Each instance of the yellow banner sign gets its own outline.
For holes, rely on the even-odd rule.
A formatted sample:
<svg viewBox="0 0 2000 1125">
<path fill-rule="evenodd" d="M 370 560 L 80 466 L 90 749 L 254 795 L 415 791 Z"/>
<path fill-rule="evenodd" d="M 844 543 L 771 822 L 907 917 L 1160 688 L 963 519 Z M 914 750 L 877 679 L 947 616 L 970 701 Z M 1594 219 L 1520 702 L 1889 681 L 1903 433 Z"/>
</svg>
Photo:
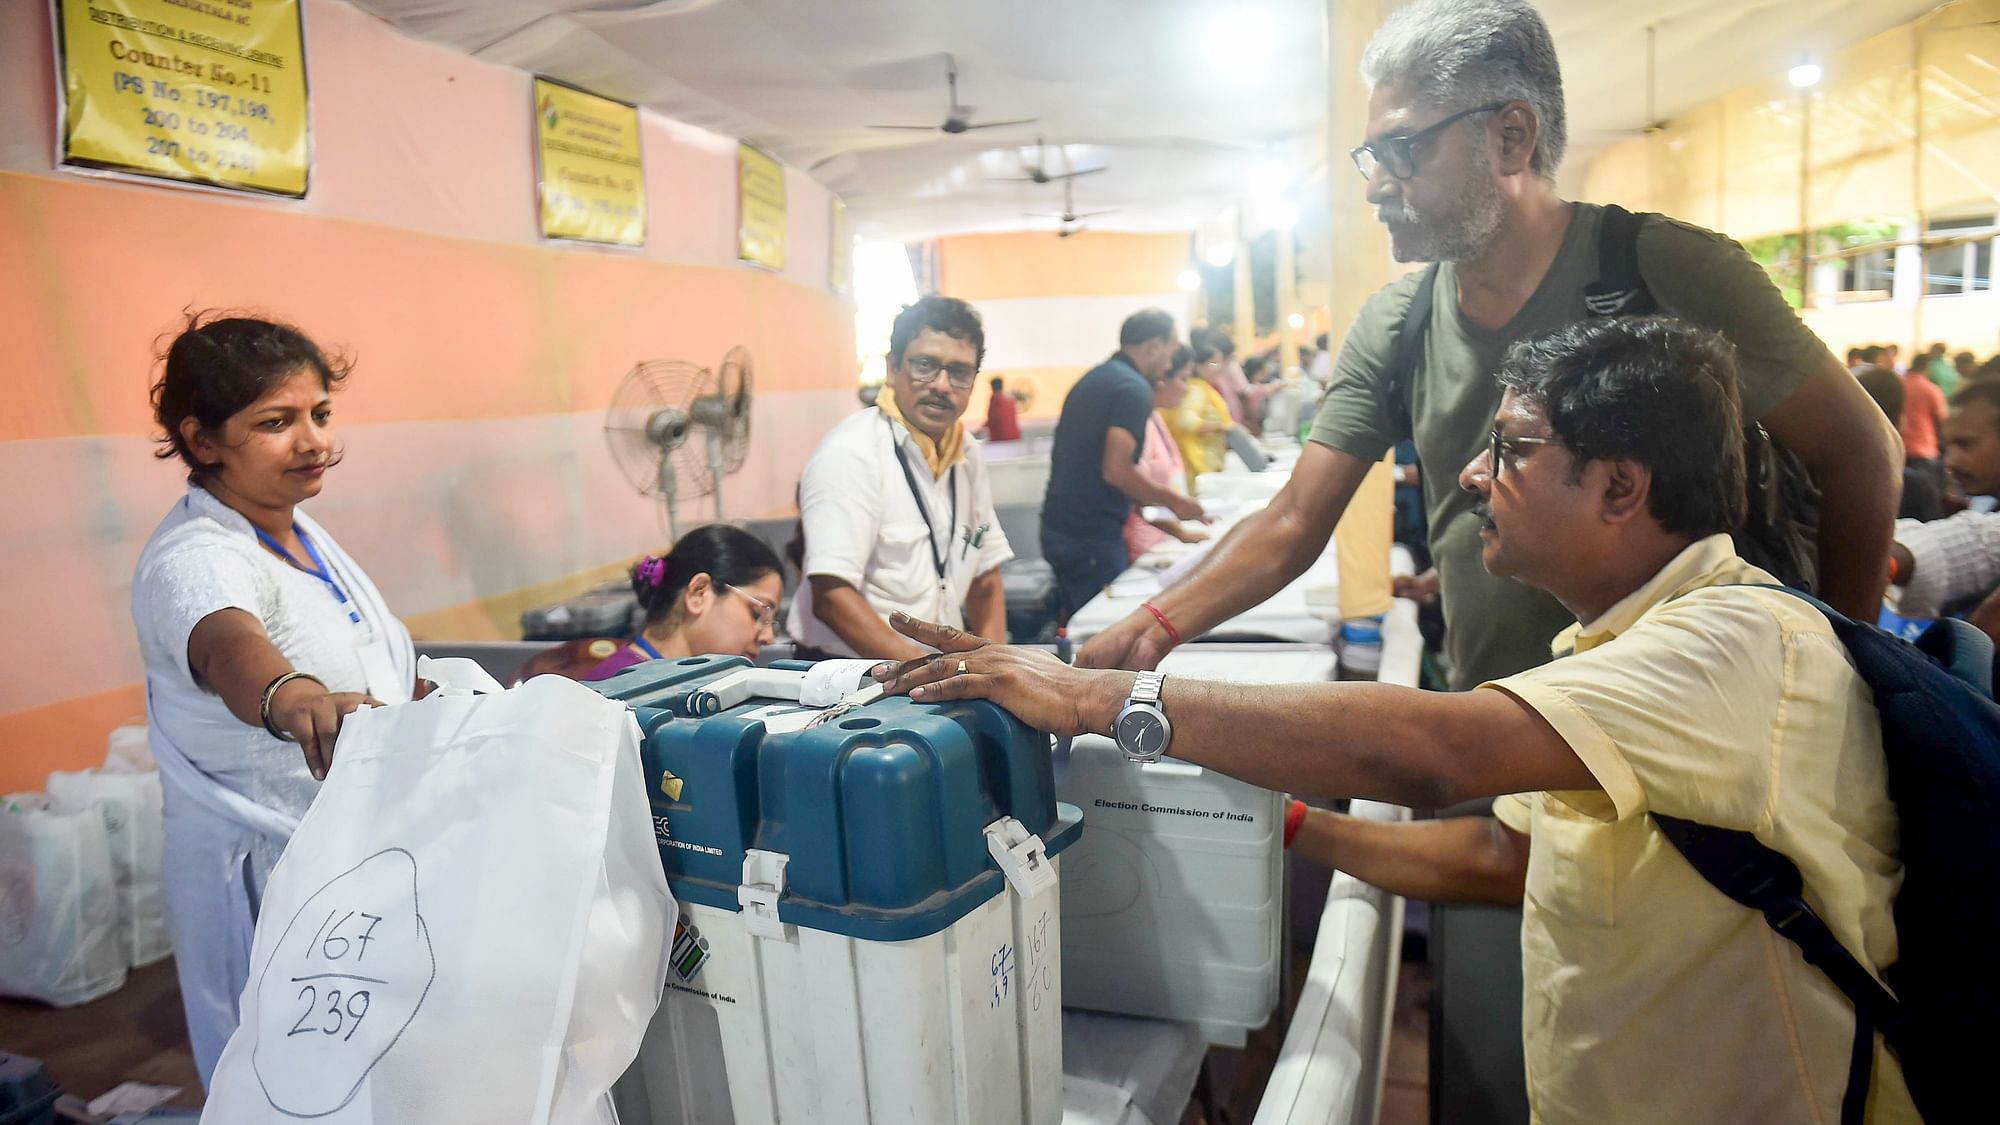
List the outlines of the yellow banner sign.
<svg viewBox="0 0 2000 1125">
<path fill-rule="evenodd" d="M 739 260 L 778 270 L 784 269 L 786 249 L 786 199 L 784 169 L 778 161 L 748 145 L 739 144 Z"/>
<path fill-rule="evenodd" d="M 310 166 L 308 95 L 299 0 L 55 0 L 63 99 L 60 127 L 65 165 L 299 197 L 307 191 Z"/>
<path fill-rule="evenodd" d="M 835 293 L 846 295 L 852 292 L 852 237 L 844 203 L 837 197 L 833 197 L 831 203 L 831 242 L 829 256 L 830 287 Z"/>
<path fill-rule="evenodd" d="M 542 233 L 548 237 L 632 246 L 643 246 L 646 232 L 646 203 L 638 110 L 632 105 L 590 94 L 538 76 L 533 82 Z"/>
</svg>

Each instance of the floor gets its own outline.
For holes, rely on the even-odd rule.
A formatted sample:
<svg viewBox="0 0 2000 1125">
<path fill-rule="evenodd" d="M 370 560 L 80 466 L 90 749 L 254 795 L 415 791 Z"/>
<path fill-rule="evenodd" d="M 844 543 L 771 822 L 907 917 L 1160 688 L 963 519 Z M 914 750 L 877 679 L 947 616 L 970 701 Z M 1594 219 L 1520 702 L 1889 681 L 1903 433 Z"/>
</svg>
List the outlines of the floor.
<svg viewBox="0 0 2000 1125">
<path fill-rule="evenodd" d="M 169 959 L 131 972 L 123 989 L 91 1003 L 67 1009 L 54 1009 L 38 1004 L 0 998 L 0 1051 L 43 1060 L 53 1079 L 67 1091 L 88 1101 L 126 1080 L 182 1087 L 183 1093 L 169 1105 L 192 1109 L 201 1107 L 200 1087 L 189 1050 L 173 961 Z"/>
<path fill-rule="evenodd" d="M 169 1104 L 184 1108 L 200 1107 L 199 1086 L 186 1042 L 173 963 L 170 959 L 132 972 L 122 990 L 92 1003 L 69 1009 L 51 1009 L 43 1005 L 0 999 L 0 1051 L 41 1059 L 65 1090 L 88 1100 L 126 1080 L 183 1087 L 182 1095 Z M 1400 971 L 1379 1125 L 1428 1125 L 1428 965 L 1418 957 L 1405 957 Z M 1208 1122 L 1198 1105 L 1190 1105 L 1181 1125 L 1249 1125 L 1275 1060 L 1280 1037 L 1274 1027 L 1255 1033 L 1242 1051 L 1217 1049 L 1210 1059 L 1225 1120 Z"/>
</svg>

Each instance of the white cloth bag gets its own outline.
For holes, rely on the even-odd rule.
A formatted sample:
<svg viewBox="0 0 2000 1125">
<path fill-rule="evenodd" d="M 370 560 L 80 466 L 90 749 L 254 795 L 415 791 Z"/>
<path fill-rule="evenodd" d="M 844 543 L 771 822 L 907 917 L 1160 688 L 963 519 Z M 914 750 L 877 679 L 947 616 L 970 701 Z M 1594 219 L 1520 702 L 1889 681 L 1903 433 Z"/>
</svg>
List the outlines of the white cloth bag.
<svg viewBox="0 0 2000 1125">
<path fill-rule="evenodd" d="M 606 1092 L 632 1060 L 662 992 L 674 909 L 654 844 L 633 717 L 625 707 L 565 678 L 539 677 L 511 690 L 480 696 L 449 687 L 417 702 L 353 713 L 344 722 L 328 778 L 275 869 L 262 902 L 239 1021 L 213 1076 L 203 1120 L 240 1125 L 391 1123 L 564 1125 L 613 1121 Z"/>
<path fill-rule="evenodd" d="M 150 733 L 144 723 L 115 728 L 107 738 L 107 753 L 104 769 L 110 772 L 129 773 L 155 772 L 157 767 L 150 743 Z"/>
<path fill-rule="evenodd" d="M 46 796 L 37 792 L 0 797 L 0 994 L 29 998 L 60 1006 L 79 1005 L 119 989 L 125 981 L 127 964 L 119 934 L 117 892 L 103 814 L 92 807 L 70 812 L 51 810 Z"/>
<path fill-rule="evenodd" d="M 80 771 L 50 773 L 46 785 L 50 808 L 63 812 L 96 809 L 104 819 L 117 900 L 117 923 L 120 942 L 129 966 L 137 968 L 158 961 L 172 952 L 164 914 L 161 875 L 164 840 L 161 783 L 157 772 Z"/>
</svg>

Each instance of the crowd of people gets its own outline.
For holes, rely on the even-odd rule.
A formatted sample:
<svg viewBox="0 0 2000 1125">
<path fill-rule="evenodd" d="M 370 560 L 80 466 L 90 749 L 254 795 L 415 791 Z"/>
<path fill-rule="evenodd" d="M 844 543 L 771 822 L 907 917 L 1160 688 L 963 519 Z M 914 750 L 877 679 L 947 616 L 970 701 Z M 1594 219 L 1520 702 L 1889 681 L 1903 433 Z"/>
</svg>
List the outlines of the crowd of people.
<svg viewBox="0 0 2000 1125">
<path fill-rule="evenodd" d="M 1491 799 L 1482 815 L 1385 825 L 1314 809 L 1295 837 L 1301 853 L 1405 896 L 1522 905 L 1527 1094 L 1541 1122 L 1919 1120 L 1896 1054 L 1880 1049 L 1833 982 L 1680 859 L 1657 822 L 1662 815 L 1750 833 L 1800 867 L 1809 901 L 1846 950 L 1878 981 L 1897 959 L 1898 825 L 1874 702 L 1823 614 L 1771 585 L 1809 579 L 1822 600 L 1855 619 L 1957 613 L 2000 637 L 2000 363 L 1934 345 L 1903 369 L 1892 347 L 1854 349 L 1843 367 L 1736 242 L 1674 219 L 1562 199 L 1556 185 L 1567 139 L 1560 69 L 1546 25 L 1526 0 L 1416 0 L 1388 18 L 1364 55 L 1369 121 L 1351 156 L 1399 260 L 1431 264 L 1387 286 L 1286 378 L 1217 330 L 1182 335 L 1169 313 L 1146 308 L 1118 325 L 1115 350 L 1068 391 L 1054 433 L 1039 539 L 1068 615 L 1160 541 L 1207 537 L 1196 482 L 1222 466 L 1233 434 L 1307 432 L 1296 469 L 1271 504 L 1243 518 L 1183 579 L 1083 646 L 1073 664 L 1007 643 L 1002 565 L 1012 558 L 980 444 L 963 421 L 986 359 L 985 325 L 967 302 L 930 295 L 895 318 L 881 394 L 825 433 L 801 476 L 799 582 L 783 624 L 803 655 L 876 658 L 888 687 L 926 701 L 990 697 L 1044 732 L 1129 737 L 1119 717 L 1151 707 L 1176 757 L 1279 790 L 1385 799 L 1425 809 Z M 260 888 L 328 769 L 343 714 L 421 696 L 410 637 L 357 564 L 302 510 L 340 459 L 331 406 L 349 368 L 289 326 L 228 316 L 192 320 L 167 353 L 154 416 L 190 483 L 141 556 L 132 591 L 156 747 L 167 784 L 167 898 L 197 1061 L 206 1076 L 234 1024 Z M 1335 682 L 1244 692 L 1151 671 L 1172 648 L 1268 598 L 1319 558 L 1366 472 L 1397 446 L 1405 523 L 1427 539 L 1434 569 L 1406 589 L 1441 601 L 1450 692 Z M 711 525 L 631 568 L 646 624 L 583 675 L 699 652 L 754 653 L 778 633 L 785 563 L 754 536 Z M 1750 461 L 1773 448 L 1797 463 L 1817 497 L 1815 520 L 1789 510 Z M 992 377 L 987 439 L 1019 435 L 1017 406 Z M 1634 271 L 1608 295 L 1606 262 Z"/>
</svg>

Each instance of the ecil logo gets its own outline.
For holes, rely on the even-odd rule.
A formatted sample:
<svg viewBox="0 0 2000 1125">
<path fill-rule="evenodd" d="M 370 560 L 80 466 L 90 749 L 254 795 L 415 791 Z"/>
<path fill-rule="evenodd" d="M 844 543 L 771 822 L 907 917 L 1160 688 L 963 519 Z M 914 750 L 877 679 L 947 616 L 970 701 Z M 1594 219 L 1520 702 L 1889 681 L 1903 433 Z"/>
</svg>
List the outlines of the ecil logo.
<svg viewBox="0 0 2000 1125">
<path fill-rule="evenodd" d="M 558 122 L 559 114 L 554 102 L 552 94 L 545 93 L 538 109 L 545 121 L 546 126 L 551 129 L 555 128 Z"/>
<path fill-rule="evenodd" d="M 659 788 L 669 801 L 677 803 L 681 801 L 684 785 L 683 779 L 669 771 L 663 770 Z"/>
</svg>

